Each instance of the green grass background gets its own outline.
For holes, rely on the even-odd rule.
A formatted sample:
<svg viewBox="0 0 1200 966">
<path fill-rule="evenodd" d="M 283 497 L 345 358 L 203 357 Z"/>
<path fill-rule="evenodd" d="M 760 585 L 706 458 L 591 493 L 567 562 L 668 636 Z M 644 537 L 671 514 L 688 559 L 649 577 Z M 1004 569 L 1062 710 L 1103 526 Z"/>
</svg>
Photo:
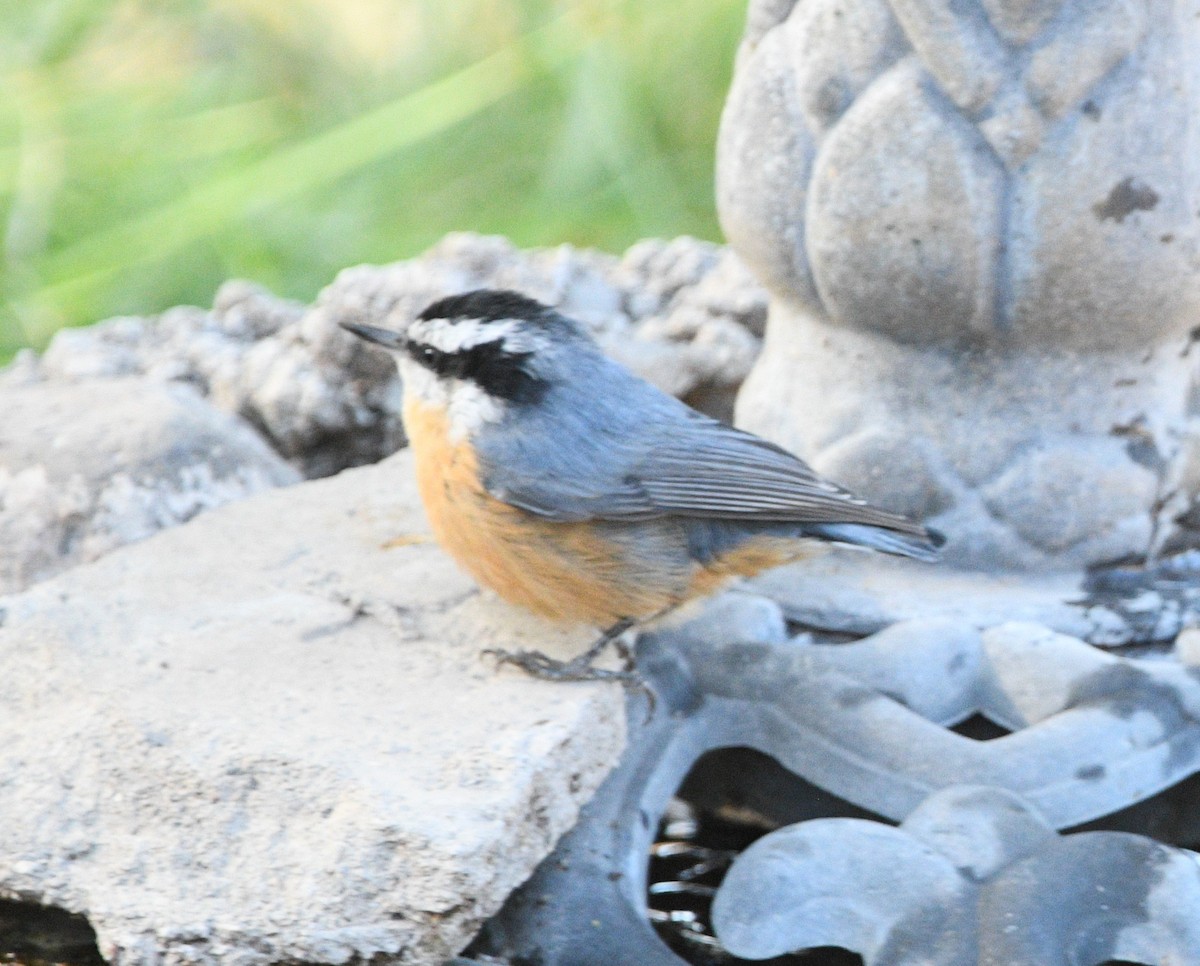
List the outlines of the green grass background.
<svg viewBox="0 0 1200 966">
<path fill-rule="evenodd" d="M 25 344 L 42 347 L 56 329 L 119 314 L 145 314 L 179 303 L 206 304 L 226 277 L 251 278 L 286 296 L 309 299 L 344 266 L 411 257 L 453 229 L 505 234 L 524 247 L 568 242 L 618 251 L 639 237 L 684 234 L 718 238 L 711 191 L 714 139 L 744 13 L 744 0 L 86 0 L 5 0 L 0 9 L 0 210 L 3 220 L 0 361 Z"/>
</svg>

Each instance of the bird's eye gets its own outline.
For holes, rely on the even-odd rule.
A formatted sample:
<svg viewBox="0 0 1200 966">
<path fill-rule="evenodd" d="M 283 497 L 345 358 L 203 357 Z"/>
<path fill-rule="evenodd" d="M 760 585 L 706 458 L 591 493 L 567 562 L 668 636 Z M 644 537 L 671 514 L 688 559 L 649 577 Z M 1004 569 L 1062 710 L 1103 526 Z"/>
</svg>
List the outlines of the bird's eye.
<svg viewBox="0 0 1200 966">
<path fill-rule="evenodd" d="M 423 346 L 419 349 L 419 353 L 422 360 L 426 362 L 432 362 L 435 356 L 435 350 L 428 346 Z"/>
</svg>

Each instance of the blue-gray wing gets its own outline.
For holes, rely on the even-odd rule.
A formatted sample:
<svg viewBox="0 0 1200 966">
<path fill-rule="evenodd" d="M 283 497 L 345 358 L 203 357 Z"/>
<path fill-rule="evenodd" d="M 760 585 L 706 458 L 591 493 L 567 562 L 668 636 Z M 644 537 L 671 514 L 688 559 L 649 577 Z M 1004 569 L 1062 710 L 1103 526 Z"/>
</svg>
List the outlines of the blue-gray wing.
<svg viewBox="0 0 1200 966">
<path fill-rule="evenodd" d="M 711 421 L 698 434 L 680 433 L 656 448 L 633 474 L 653 505 L 662 512 L 690 519 L 689 540 L 694 558 L 704 560 L 756 532 L 802 536 L 855 545 L 932 562 L 943 539 L 920 524 L 863 501 L 842 488 L 817 476 L 804 462 L 788 452 L 760 438 Z"/>
<path fill-rule="evenodd" d="M 817 537 L 932 560 L 939 539 L 919 524 L 858 499 L 845 490 L 818 477 L 802 460 L 769 442 L 706 417 L 606 359 L 594 347 L 575 345 L 548 393 L 537 406 L 516 410 L 474 438 L 483 483 L 494 497 L 544 518 L 559 521 L 603 520 L 622 521 L 668 517 L 682 518 L 694 559 L 706 560 L 758 533 Z"/>
<path fill-rule="evenodd" d="M 926 538 L 926 530 L 918 524 L 858 499 L 845 490 L 818 477 L 803 461 L 772 443 L 704 416 L 632 376 L 614 380 L 609 372 L 610 405 L 597 406 L 595 386 L 563 386 L 535 413 L 525 415 L 520 423 L 492 436 L 492 445 L 480 448 L 485 485 L 495 497 L 552 520 L 631 520 L 673 515 L 707 519 L 809 524 L 858 524 Z"/>
</svg>

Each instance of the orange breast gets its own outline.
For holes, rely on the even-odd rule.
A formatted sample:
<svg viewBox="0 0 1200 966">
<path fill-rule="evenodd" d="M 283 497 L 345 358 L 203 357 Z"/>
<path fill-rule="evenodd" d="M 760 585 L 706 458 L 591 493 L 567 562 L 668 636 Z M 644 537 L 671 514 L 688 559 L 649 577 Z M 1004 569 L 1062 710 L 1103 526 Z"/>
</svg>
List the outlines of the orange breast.
<svg viewBox="0 0 1200 966">
<path fill-rule="evenodd" d="M 604 524 L 547 521 L 495 499 L 480 484 L 478 461 L 467 442 L 450 442 L 445 412 L 410 399 L 405 405 L 405 426 L 414 454 L 419 490 L 433 530 L 440 543 L 474 578 L 508 600 L 551 619 L 608 626 L 625 617 L 646 617 L 685 597 L 693 570 L 684 552 L 661 555 L 661 559 L 648 559 L 635 527 L 646 524 Z"/>
</svg>

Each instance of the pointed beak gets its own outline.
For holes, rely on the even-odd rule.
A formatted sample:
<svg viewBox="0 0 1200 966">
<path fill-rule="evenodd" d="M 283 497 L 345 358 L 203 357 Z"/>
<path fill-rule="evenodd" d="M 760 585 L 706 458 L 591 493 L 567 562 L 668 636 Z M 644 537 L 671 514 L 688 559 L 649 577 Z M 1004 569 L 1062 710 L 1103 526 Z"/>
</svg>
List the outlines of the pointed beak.
<svg viewBox="0 0 1200 966">
<path fill-rule="evenodd" d="M 372 326 L 341 322 L 341 327 L 365 340 L 379 345 L 387 349 L 395 351 L 402 349 L 406 341 L 404 334 Z"/>
</svg>

